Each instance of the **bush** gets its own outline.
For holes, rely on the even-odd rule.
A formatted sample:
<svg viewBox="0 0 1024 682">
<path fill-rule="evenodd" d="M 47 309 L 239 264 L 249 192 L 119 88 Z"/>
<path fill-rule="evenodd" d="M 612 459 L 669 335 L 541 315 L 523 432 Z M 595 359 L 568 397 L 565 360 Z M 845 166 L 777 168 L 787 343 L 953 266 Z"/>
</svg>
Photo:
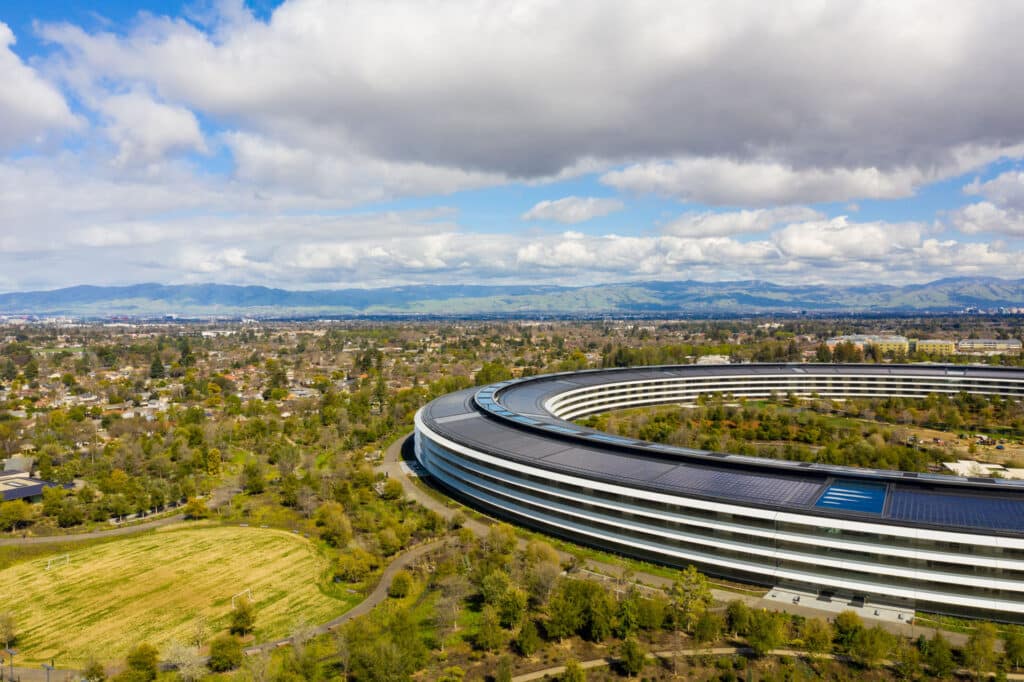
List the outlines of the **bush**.
<svg viewBox="0 0 1024 682">
<path fill-rule="evenodd" d="M 213 672 L 225 672 L 239 667 L 242 663 L 243 655 L 241 644 L 233 635 L 222 635 L 211 641 L 208 665 Z"/>
<path fill-rule="evenodd" d="M 158 658 L 158 652 L 156 648 L 147 643 L 143 643 L 136 646 L 129 651 L 126 661 L 131 672 L 135 674 L 139 679 L 152 680 L 156 678 L 158 670 L 157 666 Z"/>
<path fill-rule="evenodd" d="M 388 597 L 399 599 L 408 596 L 411 591 L 413 582 L 412 577 L 406 570 L 400 570 L 394 576 L 388 590 Z"/>
<path fill-rule="evenodd" d="M 238 599 L 231 615 L 229 630 L 231 634 L 244 635 L 252 631 L 254 627 L 255 615 L 255 609 L 251 601 L 243 597 Z"/>
</svg>

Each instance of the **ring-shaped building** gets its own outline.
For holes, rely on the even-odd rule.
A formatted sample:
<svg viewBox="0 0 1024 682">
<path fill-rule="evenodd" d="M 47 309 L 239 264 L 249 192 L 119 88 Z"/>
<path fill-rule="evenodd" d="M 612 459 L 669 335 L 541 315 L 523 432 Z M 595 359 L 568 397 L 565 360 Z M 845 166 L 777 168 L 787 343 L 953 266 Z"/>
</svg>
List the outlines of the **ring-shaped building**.
<svg viewBox="0 0 1024 682">
<path fill-rule="evenodd" d="M 1024 622 L 1024 481 L 867 469 L 762 458 L 668 446 L 615 436 L 579 426 L 573 419 L 609 410 L 661 404 L 693 404 L 701 395 L 718 394 L 730 399 L 762 399 L 787 395 L 833 399 L 970 393 L 1024 400 L 1024 371 L 993 367 L 918 365 L 757 365 L 673 366 L 581 371 L 508 381 L 445 395 L 422 408 L 415 417 L 415 455 L 422 467 L 456 497 L 491 514 L 572 541 L 676 567 L 693 564 L 709 574 L 751 583 L 933 612 Z"/>
</svg>

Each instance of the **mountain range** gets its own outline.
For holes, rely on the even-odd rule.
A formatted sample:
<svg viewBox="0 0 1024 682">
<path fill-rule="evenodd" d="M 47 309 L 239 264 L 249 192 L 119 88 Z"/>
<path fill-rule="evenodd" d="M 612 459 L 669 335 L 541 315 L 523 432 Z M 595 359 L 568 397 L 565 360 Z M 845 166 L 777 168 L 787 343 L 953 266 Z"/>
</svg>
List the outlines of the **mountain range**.
<svg viewBox="0 0 1024 682">
<path fill-rule="evenodd" d="M 783 285 L 757 280 L 724 282 L 674 281 L 639 282 L 582 286 L 419 285 L 382 288 L 296 291 L 263 287 L 214 284 L 165 285 L 152 283 L 117 287 L 77 286 L 63 289 L 0 294 L 0 315 L 66 316 L 88 318 L 178 316 L 308 317 L 313 316 L 563 316 L 624 315 L 662 316 L 767 313 L 865 313 L 954 312 L 973 307 L 984 309 L 1024 307 L 1024 280 L 976 277 L 943 279 L 924 284 L 902 285 Z"/>
</svg>

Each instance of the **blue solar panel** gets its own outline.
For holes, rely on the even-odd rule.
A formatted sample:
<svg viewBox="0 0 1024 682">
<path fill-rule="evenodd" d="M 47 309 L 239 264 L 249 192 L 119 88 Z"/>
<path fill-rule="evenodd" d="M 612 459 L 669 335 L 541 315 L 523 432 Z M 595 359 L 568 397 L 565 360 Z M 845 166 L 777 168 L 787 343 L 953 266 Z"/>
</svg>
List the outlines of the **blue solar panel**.
<svg viewBox="0 0 1024 682">
<path fill-rule="evenodd" d="M 886 486 L 882 484 L 875 484 L 843 480 L 839 480 L 830 485 L 817 500 L 815 507 L 822 508 L 877 514 L 881 513 L 884 507 L 886 495 Z"/>
<path fill-rule="evenodd" d="M 1024 499 L 997 497 L 981 497 L 965 495 L 957 495 L 898 488 L 893 491 L 888 517 L 893 519 L 947 526 L 961 526 L 1024 532 Z"/>
</svg>

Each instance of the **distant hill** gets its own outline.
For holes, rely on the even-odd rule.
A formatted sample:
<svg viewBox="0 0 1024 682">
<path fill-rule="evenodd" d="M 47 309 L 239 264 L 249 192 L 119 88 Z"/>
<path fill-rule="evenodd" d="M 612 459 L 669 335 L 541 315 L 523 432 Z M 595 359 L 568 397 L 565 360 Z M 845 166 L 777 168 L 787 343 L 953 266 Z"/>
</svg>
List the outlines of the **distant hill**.
<svg viewBox="0 0 1024 682">
<path fill-rule="evenodd" d="M 820 313 L 951 312 L 968 308 L 1024 307 L 1024 279 L 1008 280 L 993 278 L 948 278 L 925 284 L 899 286 L 879 285 L 845 286 L 809 285 L 781 285 L 763 281 L 705 282 L 691 281 L 608 284 L 578 287 L 543 286 L 448 285 L 306 291 L 293 291 L 256 286 L 143 284 L 118 287 L 79 286 L 55 290 L 0 294 L 0 314 L 62 315 L 79 317 L 108 318 L 113 316 L 148 317 L 164 315 L 197 316 L 265 316 L 504 315 L 508 316 L 632 314 L 673 316 L 806 311 Z"/>
</svg>

